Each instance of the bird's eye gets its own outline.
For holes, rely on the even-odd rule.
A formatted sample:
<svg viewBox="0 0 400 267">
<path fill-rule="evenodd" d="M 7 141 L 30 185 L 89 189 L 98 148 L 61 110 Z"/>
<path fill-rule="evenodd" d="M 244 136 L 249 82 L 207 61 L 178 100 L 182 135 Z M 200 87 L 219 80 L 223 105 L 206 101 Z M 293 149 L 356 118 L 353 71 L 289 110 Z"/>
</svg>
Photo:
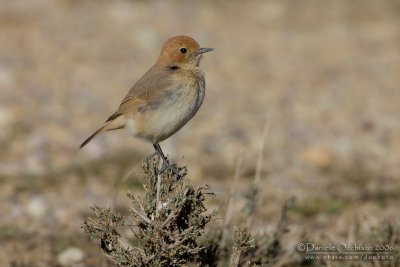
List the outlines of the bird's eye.
<svg viewBox="0 0 400 267">
<path fill-rule="evenodd" d="M 180 48 L 180 50 L 179 51 L 184 54 L 185 52 L 186 54 L 187 50 L 186 48 Z"/>
</svg>

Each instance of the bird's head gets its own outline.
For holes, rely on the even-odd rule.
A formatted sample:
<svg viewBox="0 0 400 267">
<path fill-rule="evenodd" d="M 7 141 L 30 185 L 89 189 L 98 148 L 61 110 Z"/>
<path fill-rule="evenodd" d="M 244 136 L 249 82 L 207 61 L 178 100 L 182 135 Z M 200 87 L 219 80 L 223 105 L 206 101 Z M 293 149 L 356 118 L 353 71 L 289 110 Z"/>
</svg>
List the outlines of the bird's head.
<svg viewBox="0 0 400 267">
<path fill-rule="evenodd" d="M 203 53 L 209 52 L 213 50 L 212 48 L 201 48 L 197 42 L 193 38 L 186 36 L 177 36 L 172 38 L 171 38 L 164 44 L 157 62 L 158 65 L 160 65 L 172 68 L 179 68 L 184 65 L 188 65 L 198 67 Z"/>
</svg>

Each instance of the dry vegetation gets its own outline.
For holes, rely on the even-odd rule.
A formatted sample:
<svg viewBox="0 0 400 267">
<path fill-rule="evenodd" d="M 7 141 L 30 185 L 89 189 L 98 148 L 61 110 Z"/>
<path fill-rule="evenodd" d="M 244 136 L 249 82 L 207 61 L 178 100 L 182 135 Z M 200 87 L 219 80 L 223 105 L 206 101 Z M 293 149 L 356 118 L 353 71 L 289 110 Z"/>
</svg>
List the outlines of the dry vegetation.
<svg viewBox="0 0 400 267">
<path fill-rule="evenodd" d="M 182 131 L 162 144 L 165 152 L 180 165 L 189 167 L 185 186 L 195 189 L 206 183 L 215 197 L 204 200 L 204 217 L 219 211 L 205 226 L 203 234 L 186 247 L 191 254 L 188 260 L 210 266 L 246 265 L 253 264 L 268 266 L 399 266 L 400 142 L 400 5 L 398 0 L 348 0 L 205 1 L 148 1 L 0 0 L 0 183 L 0 266 L 113 266 L 109 259 L 100 255 L 99 243 L 90 239 L 80 227 L 83 221 L 97 216 L 88 208 L 93 204 L 116 212 L 126 219 L 132 211 L 127 191 L 141 199 L 153 191 L 145 191 L 141 185 L 152 182 L 139 166 L 153 148 L 121 131 L 101 136 L 82 151 L 77 150 L 80 142 L 113 112 L 131 85 L 155 60 L 161 44 L 170 36 L 184 33 L 193 36 L 203 45 L 216 48 L 201 62 L 208 82 L 204 105 L 196 116 Z M 355 261 L 310 261 L 296 251 L 296 244 L 307 241 L 319 243 L 393 244 L 395 260 L 387 262 Z M 126 229 L 119 232 L 127 244 L 144 249 L 161 244 L 137 242 L 146 236 L 134 235 Z M 144 208 L 147 217 L 153 212 L 153 204 Z M 180 195 L 180 190 L 168 193 Z"/>
</svg>

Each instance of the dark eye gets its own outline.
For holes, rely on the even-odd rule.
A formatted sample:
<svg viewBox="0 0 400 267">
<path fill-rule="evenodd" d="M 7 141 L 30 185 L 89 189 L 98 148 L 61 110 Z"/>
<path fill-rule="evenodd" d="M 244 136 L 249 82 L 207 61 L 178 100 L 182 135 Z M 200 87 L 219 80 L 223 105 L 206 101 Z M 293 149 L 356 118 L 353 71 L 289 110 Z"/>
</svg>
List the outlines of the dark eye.
<svg viewBox="0 0 400 267">
<path fill-rule="evenodd" d="M 186 54 L 187 50 L 186 48 L 180 48 L 180 50 L 179 51 L 184 54 L 185 52 Z"/>
</svg>

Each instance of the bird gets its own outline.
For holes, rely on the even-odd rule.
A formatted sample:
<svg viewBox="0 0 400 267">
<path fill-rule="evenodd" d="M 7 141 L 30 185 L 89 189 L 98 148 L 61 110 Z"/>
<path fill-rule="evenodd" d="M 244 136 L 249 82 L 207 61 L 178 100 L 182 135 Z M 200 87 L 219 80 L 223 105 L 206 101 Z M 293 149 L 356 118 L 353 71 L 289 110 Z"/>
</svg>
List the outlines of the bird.
<svg viewBox="0 0 400 267">
<path fill-rule="evenodd" d="M 104 125 L 87 138 L 80 146 L 81 149 L 95 137 L 105 132 L 120 129 L 126 129 L 135 137 L 152 143 L 156 154 L 161 157 L 167 168 L 174 170 L 167 160 L 159 144 L 180 130 L 196 114 L 203 102 L 205 95 L 205 74 L 199 67 L 203 54 L 212 51 L 214 48 L 202 48 L 192 37 L 182 35 L 169 38 L 163 46 L 156 62 L 131 88 L 116 111 L 105 121 Z"/>
</svg>

